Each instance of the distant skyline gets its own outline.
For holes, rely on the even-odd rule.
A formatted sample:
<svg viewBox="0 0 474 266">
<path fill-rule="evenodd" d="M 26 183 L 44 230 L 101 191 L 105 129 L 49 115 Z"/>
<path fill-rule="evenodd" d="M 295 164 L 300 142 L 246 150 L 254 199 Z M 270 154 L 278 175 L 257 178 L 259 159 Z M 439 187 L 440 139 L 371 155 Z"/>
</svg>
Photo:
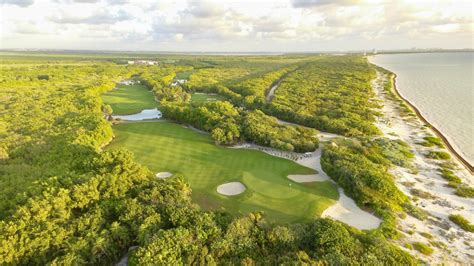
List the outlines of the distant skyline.
<svg viewBox="0 0 474 266">
<path fill-rule="evenodd" d="M 423 48 L 438 48 L 451 49 L 474 48 L 473 1 L 436 1 L 330 0 L 214 1 L 181 1 L 85 0 L 0 0 L 0 24 L 0 49 L 62 49 L 103 50 L 205 52 L 290 52 L 376 50 Z"/>
</svg>

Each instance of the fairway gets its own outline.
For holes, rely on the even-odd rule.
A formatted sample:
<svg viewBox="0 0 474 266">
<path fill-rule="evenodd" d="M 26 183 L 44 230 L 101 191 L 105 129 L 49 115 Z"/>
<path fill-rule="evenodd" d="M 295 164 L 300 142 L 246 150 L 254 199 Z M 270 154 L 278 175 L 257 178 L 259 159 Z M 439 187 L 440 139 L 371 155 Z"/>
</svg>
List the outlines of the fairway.
<svg viewBox="0 0 474 266">
<path fill-rule="evenodd" d="M 226 99 L 222 96 L 217 94 L 199 93 L 192 93 L 191 96 L 191 102 L 194 103 L 201 104 L 203 103 L 216 101 L 220 100 L 224 100 Z"/>
<path fill-rule="evenodd" d="M 138 113 L 144 109 L 150 109 L 154 108 L 158 106 L 158 102 L 154 101 L 154 94 L 143 85 L 137 85 L 126 86 L 128 85 L 117 85 L 117 88 L 103 94 L 102 96 L 104 103 L 108 104 L 112 107 L 114 115 L 126 115 L 131 114 Z"/>
<path fill-rule="evenodd" d="M 338 196 L 336 188 L 329 182 L 318 182 L 303 184 L 298 184 L 287 179 L 287 174 L 312 174 L 313 170 L 299 165 L 292 161 L 272 156 L 256 150 L 236 149 L 216 146 L 208 135 L 195 132 L 180 125 L 168 122 L 135 122 L 133 123 L 124 123 L 114 126 L 115 139 L 108 148 L 113 149 L 123 147 L 133 152 L 137 161 L 149 167 L 154 173 L 161 172 L 170 172 L 183 175 L 190 184 L 193 191 L 193 199 L 205 209 L 217 209 L 224 208 L 232 213 L 247 213 L 251 211 L 264 211 L 270 220 L 281 222 L 290 222 L 306 220 L 319 216 L 323 211 L 337 200 Z M 215 189 L 221 184 L 233 181 L 240 181 L 248 188 L 242 195 L 228 197 L 218 194 Z"/>
</svg>

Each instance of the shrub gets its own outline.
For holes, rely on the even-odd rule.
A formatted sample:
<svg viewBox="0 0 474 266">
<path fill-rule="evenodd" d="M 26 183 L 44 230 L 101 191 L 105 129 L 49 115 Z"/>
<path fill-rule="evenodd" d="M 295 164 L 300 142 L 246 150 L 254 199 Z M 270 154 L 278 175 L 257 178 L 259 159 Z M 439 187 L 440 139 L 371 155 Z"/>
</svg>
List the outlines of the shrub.
<svg viewBox="0 0 474 266">
<path fill-rule="evenodd" d="M 414 188 L 410 190 L 411 194 L 420 198 L 427 199 L 435 199 L 436 197 L 430 193 L 429 192 Z"/>
<path fill-rule="evenodd" d="M 420 232 L 419 234 L 424 237 L 431 240 L 433 237 L 432 235 L 426 232 Z"/>
<path fill-rule="evenodd" d="M 458 214 L 451 214 L 453 215 L 449 215 L 449 219 L 454 223 L 460 227 L 464 230 L 470 232 L 474 232 L 474 225 L 469 222 L 469 221 L 462 216 Z"/>
<path fill-rule="evenodd" d="M 413 248 L 423 254 L 428 256 L 432 254 L 433 253 L 433 249 L 427 245 L 423 243 L 419 242 L 414 242 L 413 244 Z"/>
<path fill-rule="evenodd" d="M 409 203 L 404 203 L 403 206 L 405 211 L 410 215 L 420 220 L 425 220 L 427 217 L 427 213 L 423 210 Z"/>
<path fill-rule="evenodd" d="M 442 160 L 447 160 L 451 158 L 450 154 L 446 152 L 440 151 L 431 151 L 426 155 L 428 158 Z"/>
<path fill-rule="evenodd" d="M 425 141 L 417 144 L 419 144 L 428 147 L 437 146 L 441 148 L 445 148 L 444 147 L 442 140 L 440 138 L 429 136 L 423 138 Z"/>
<path fill-rule="evenodd" d="M 474 188 L 464 185 L 462 185 L 458 187 L 455 193 L 458 196 L 462 197 L 466 197 L 473 198 L 474 196 Z"/>
<path fill-rule="evenodd" d="M 454 175 L 454 172 L 450 170 L 445 168 L 440 168 L 439 171 L 442 177 L 446 180 L 450 182 L 460 184 L 462 181 L 458 176 Z"/>
<path fill-rule="evenodd" d="M 39 75 L 37 77 L 38 80 L 49 80 L 49 75 L 43 74 Z"/>
</svg>

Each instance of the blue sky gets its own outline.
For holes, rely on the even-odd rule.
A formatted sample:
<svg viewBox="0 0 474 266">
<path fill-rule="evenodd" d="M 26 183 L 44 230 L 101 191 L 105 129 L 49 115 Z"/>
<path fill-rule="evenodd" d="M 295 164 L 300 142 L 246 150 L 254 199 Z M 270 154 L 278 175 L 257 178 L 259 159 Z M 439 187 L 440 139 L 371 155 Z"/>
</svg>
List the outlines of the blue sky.
<svg viewBox="0 0 474 266">
<path fill-rule="evenodd" d="M 256 51 L 279 52 L 323 51 L 375 49 L 426 48 L 473 48 L 473 1 L 440 1 L 334 0 L 276 0 L 266 1 L 258 0 L 232 1 L 162 0 L 158 1 L 110 0 L 0 0 L 1 15 L 0 48 L 86 49 L 116 50 L 187 51 L 208 51 L 237 52 Z"/>
</svg>

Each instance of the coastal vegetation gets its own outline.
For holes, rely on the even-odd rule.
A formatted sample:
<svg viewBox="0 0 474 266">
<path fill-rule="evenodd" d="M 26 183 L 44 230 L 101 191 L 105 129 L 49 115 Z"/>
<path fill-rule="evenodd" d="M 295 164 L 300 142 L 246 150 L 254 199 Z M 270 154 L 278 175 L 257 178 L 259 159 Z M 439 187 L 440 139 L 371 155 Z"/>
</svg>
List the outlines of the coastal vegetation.
<svg viewBox="0 0 474 266">
<path fill-rule="evenodd" d="M 434 251 L 430 246 L 421 242 L 414 242 L 412 245 L 414 249 L 418 251 L 423 254 L 428 256 L 432 254 Z"/>
<path fill-rule="evenodd" d="M 468 232 L 474 232 L 474 224 L 470 223 L 467 219 L 462 216 L 458 214 L 451 214 L 453 215 L 449 215 L 449 219 L 454 223 L 460 227 L 464 230 Z"/>
<path fill-rule="evenodd" d="M 427 158 L 435 159 L 440 160 L 449 160 L 451 157 L 449 153 L 442 151 L 429 151 L 426 156 L 427 156 Z"/>
<path fill-rule="evenodd" d="M 474 187 L 472 187 L 465 185 L 461 185 L 456 188 L 455 194 L 461 197 L 472 198 L 474 198 Z"/>
<path fill-rule="evenodd" d="M 396 237 L 398 234 L 396 228 L 396 214 L 402 213 L 406 208 L 408 213 L 415 213 L 415 217 L 420 218 L 424 216 L 410 205 L 408 197 L 399 190 L 395 184 L 394 178 L 388 170 L 392 167 L 394 163 L 401 165 L 409 165 L 413 155 L 407 151 L 407 147 L 399 142 L 386 139 L 375 141 L 368 139 L 344 139 L 340 138 L 334 140 L 329 144 L 324 147 L 321 159 L 321 163 L 323 170 L 341 186 L 347 194 L 353 198 L 358 204 L 364 208 L 374 210 L 376 214 L 384 218 L 384 221 L 380 229 L 381 233 L 388 237 Z"/>
<path fill-rule="evenodd" d="M 321 57 L 306 63 L 285 77 L 276 91 L 274 97 L 266 110 L 270 114 L 274 115 L 283 120 L 296 123 L 321 130 L 348 136 L 376 135 L 380 132 L 374 124 L 376 112 L 374 108 L 379 105 L 370 100 L 374 95 L 370 82 L 375 76 L 375 72 L 364 58 L 355 56 L 344 56 L 342 57 Z"/>
</svg>

